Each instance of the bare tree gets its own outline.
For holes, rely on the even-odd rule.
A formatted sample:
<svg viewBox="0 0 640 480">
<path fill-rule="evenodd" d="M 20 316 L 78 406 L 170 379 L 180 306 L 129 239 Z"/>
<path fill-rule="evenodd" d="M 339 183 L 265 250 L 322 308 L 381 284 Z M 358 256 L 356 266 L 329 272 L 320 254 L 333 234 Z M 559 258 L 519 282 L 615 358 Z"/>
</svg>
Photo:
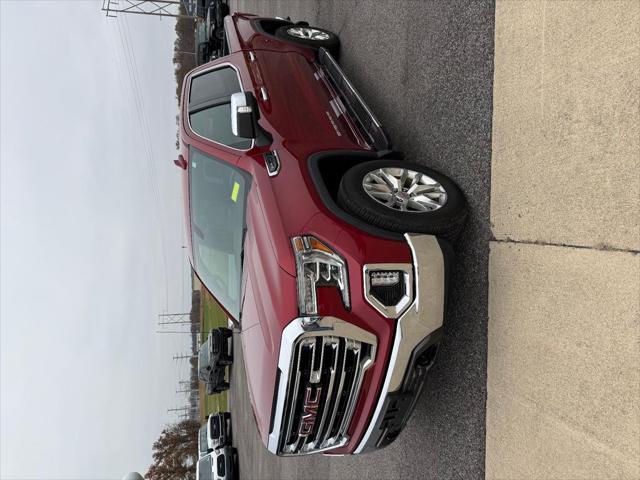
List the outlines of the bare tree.
<svg viewBox="0 0 640 480">
<path fill-rule="evenodd" d="M 197 445 L 199 422 L 195 420 L 183 420 L 164 429 L 157 441 L 153 445 L 153 463 L 144 477 L 148 480 L 189 480 L 194 477 L 196 463 L 198 459 L 198 449 Z"/>
</svg>

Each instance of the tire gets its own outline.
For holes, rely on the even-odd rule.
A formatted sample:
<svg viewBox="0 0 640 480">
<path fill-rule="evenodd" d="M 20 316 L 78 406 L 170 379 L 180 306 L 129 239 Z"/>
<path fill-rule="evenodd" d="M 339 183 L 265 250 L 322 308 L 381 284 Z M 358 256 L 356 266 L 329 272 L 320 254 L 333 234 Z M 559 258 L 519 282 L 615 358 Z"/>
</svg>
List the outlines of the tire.
<svg viewBox="0 0 640 480">
<path fill-rule="evenodd" d="M 462 193 L 455 183 L 445 176 L 420 164 L 396 160 L 376 160 L 362 163 L 353 167 L 344 174 L 339 187 L 337 201 L 342 209 L 376 227 L 399 233 L 422 233 L 435 235 L 453 242 L 460 233 L 467 214 L 466 201 Z M 411 196 L 409 192 L 397 191 L 397 183 L 386 181 L 378 186 L 376 179 L 385 179 L 378 173 L 382 169 L 393 169 L 388 172 L 400 175 L 403 169 L 421 174 L 419 182 L 430 195 Z M 415 175 L 409 172 L 404 184 L 405 190 L 410 190 Z M 364 189 L 365 176 L 370 190 L 375 192 L 377 200 Z M 389 187 L 390 193 L 385 192 L 385 186 L 393 183 L 394 187 Z M 433 187 L 432 180 L 441 186 L 441 190 Z M 419 207 L 434 210 L 421 211 Z M 394 206 L 382 204 L 386 201 Z M 372 172 L 375 176 L 367 176 Z M 442 195 L 442 189 L 447 196 Z"/>
<path fill-rule="evenodd" d="M 317 27 L 312 27 L 299 24 L 292 24 L 283 26 L 277 29 L 275 33 L 276 37 L 289 42 L 309 47 L 317 50 L 322 47 L 326 48 L 333 57 L 338 58 L 340 46 L 340 41 L 338 36 L 333 32 Z M 310 34 L 309 38 L 296 35 L 294 32 L 300 32 L 300 35 Z M 320 38 L 313 38 L 314 31 Z"/>
</svg>

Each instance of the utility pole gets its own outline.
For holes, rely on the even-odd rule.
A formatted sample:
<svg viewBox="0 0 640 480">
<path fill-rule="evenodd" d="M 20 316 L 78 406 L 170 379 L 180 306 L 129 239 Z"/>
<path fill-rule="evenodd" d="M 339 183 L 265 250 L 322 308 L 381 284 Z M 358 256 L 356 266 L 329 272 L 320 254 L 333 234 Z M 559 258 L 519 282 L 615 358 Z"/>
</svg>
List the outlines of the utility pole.
<svg viewBox="0 0 640 480">
<path fill-rule="evenodd" d="M 102 10 L 106 12 L 106 17 L 116 17 L 120 14 L 134 14 L 161 17 L 186 18 L 196 18 L 197 11 L 196 0 L 103 0 Z M 186 13 L 186 14 L 181 13 L 181 5 Z"/>
<path fill-rule="evenodd" d="M 192 355 L 194 354 L 188 355 L 184 354 L 186 355 L 177 355 L 173 356 L 173 358 L 174 360 L 185 359 L 197 358 L 197 355 Z"/>
<path fill-rule="evenodd" d="M 189 311 L 184 313 L 170 313 L 158 314 L 158 325 L 184 324 L 192 323 L 190 319 L 190 315 Z"/>
<path fill-rule="evenodd" d="M 156 333 L 178 334 L 190 334 L 196 333 L 198 336 L 200 333 L 199 331 L 193 332 L 187 330 L 183 331 L 171 331 L 157 330 Z"/>
<path fill-rule="evenodd" d="M 180 390 L 176 390 L 176 393 L 190 393 L 197 392 L 198 390 L 198 388 L 190 388 L 192 389 Z"/>
<path fill-rule="evenodd" d="M 188 414 L 186 413 L 191 412 L 198 409 L 197 407 L 191 406 L 187 406 L 183 407 L 167 409 L 167 413 L 174 412 L 183 412 L 183 414 Z"/>
<path fill-rule="evenodd" d="M 167 409 L 167 412 L 173 412 L 186 411 L 190 409 L 190 407 L 179 407 L 177 408 L 173 408 Z"/>
</svg>

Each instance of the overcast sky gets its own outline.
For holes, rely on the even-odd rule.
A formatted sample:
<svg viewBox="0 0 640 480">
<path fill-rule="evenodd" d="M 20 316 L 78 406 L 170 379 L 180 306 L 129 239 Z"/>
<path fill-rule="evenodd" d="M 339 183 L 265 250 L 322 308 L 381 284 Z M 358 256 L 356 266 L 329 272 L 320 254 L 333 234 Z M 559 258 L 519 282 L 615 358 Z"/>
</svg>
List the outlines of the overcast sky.
<svg viewBox="0 0 640 480">
<path fill-rule="evenodd" d="M 177 104 L 171 59 L 174 36 L 174 20 L 131 15 L 106 19 L 100 1 L 48 1 L 0 0 L 1 34 L 1 133 L 0 340 L 1 370 L 0 473 L 3 479 L 119 479 L 131 469 L 144 473 L 151 461 L 151 446 L 165 423 L 177 419 L 165 409 L 184 405 L 184 397 L 175 394 L 178 379 L 187 379 L 187 365 L 173 362 L 172 355 L 186 351 L 188 335 L 156 334 L 156 315 L 162 311 L 185 311 L 190 300 L 190 283 L 183 249 L 182 200 L 177 169 L 174 165 Z M 135 89 L 125 59 L 134 60 Z"/>
</svg>

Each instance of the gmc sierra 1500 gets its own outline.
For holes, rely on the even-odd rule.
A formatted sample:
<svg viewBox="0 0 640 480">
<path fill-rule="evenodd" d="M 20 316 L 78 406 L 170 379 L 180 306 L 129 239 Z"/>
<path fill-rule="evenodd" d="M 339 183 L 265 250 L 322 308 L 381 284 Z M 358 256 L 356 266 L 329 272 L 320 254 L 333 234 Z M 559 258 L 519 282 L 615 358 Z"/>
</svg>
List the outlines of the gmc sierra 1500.
<svg viewBox="0 0 640 480">
<path fill-rule="evenodd" d="M 334 33 L 302 23 L 238 13 L 225 18 L 224 56 L 191 71 L 185 79 L 181 102 L 181 152 L 175 163 L 182 168 L 192 267 L 200 279 L 240 329 L 250 395 L 258 430 L 269 451 L 279 455 L 364 453 L 390 444 L 402 430 L 419 396 L 427 371 L 433 363 L 440 343 L 452 241 L 460 231 L 466 215 L 465 197 L 450 179 L 422 165 L 404 161 L 381 124 L 337 64 L 339 41 Z"/>
</svg>

